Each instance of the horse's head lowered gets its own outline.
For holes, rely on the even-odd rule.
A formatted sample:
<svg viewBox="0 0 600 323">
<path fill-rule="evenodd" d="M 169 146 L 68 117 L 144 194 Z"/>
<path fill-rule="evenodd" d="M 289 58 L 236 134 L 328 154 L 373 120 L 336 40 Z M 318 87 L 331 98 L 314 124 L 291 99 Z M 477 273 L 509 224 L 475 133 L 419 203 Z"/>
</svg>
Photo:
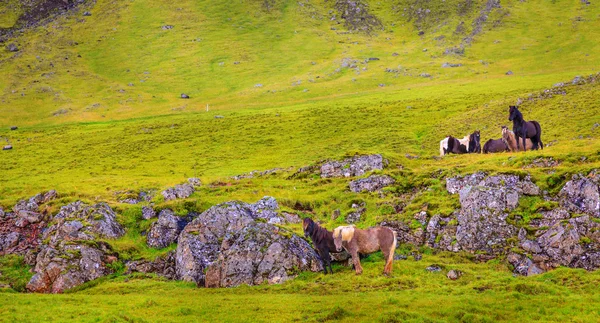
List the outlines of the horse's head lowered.
<svg viewBox="0 0 600 323">
<path fill-rule="evenodd" d="M 518 119 L 522 119 L 522 115 L 516 106 L 509 106 L 509 121 L 517 120 L 518 122 Z"/>
<path fill-rule="evenodd" d="M 334 229 L 333 234 L 334 242 L 336 249 L 337 252 L 341 252 L 343 247 L 343 242 L 348 242 L 353 239 L 354 233 L 354 226 L 341 226 Z"/>
<path fill-rule="evenodd" d="M 305 237 L 308 237 L 313 233 L 315 224 L 313 220 L 312 219 L 307 217 L 303 219 L 303 228 Z"/>
</svg>

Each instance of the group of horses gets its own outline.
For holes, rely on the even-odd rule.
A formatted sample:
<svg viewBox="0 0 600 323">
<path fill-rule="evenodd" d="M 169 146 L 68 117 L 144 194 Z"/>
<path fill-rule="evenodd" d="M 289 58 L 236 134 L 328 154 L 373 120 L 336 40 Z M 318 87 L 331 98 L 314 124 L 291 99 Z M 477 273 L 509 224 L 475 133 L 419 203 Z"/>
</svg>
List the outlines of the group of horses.
<svg viewBox="0 0 600 323">
<path fill-rule="evenodd" d="M 360 261 L 360 255 L 364 255 L 376 252 L 381 250 L 386 261 L 383 274 L 387 275 L 391 274 L 394 255 L 397 243 L 396 233 L 391 229 L 387 227 L 379 226 L 363 230 L 351 225 L 337 227 L 332 232 L 321 226 L 310 218 L 303 218 L 303 228 L 305 237 L 310 237 L 322 261 L 325 275 L 327 272 L 327 267 L 332 275 L 331 260 L 330 252 L 337 253 L 346 250 L 351 256 L 355 271 L 357 275 L 361 274 L 363 270 Z"/>
<path fill-rule="evenodd" d="M 480 143 L 480 132 L 477 131 L 461 139 L 459 139 L 449 136 L 440 141 L 440 157 L 452 153 L 456 154 L 475 153 L 494 153 L 498 152 L 536 150 L 539 148 L 543 149 L 543 144 L 541 138 L 541 125 L 536 121 L 525 121 L 522 114 L 516 106 L 509 106 L 509 121 L 513 121 L 513 131 L 509 130 L 507 126 L 502 126 L 502 137 L 498 139 L 490 139 L 484 145 L 482 150 Z"/>
</svg>

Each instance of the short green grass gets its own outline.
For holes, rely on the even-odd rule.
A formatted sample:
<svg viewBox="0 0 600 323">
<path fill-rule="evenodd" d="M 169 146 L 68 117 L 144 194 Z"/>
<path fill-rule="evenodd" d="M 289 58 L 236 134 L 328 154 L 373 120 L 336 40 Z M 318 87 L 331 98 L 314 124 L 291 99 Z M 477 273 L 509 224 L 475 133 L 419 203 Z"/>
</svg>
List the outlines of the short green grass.
<svg viewBox="0 0 600 323">
<path fill-rule="evenodd" d="M 260 286 L 223 289 L 198 289 L 195 285 L 181 282 L 168 282 L 151 276 L 139 275 L 114 277 L 96 286 L 61 295 L 38 295 L 7 293 L 0 292 L 0 321 L 11 322 L 15 321 L 148 322 L 168 321 L 177 322 L 203 321 L 246 322 L 332 321 L 419 322 L 499 322 L 526 321 L 563 321 L 586 322 L 595 321 L 599 313 L 600 297 L 594 285 L 600 277 L 595 273 L 563 268 L 531 278 L 515 277 L 502 264 L 493 261 L 485 264 L 476 264 L 463 255 L 442 254 L 434 255 L 425 254 L 422 261 L 406 260 L 396 262 L 391 278 L 382 276 L 383 262 L 379 253 L 362 260 L 366 272 L 357 277 L 349 267 L 334 267 L 335 275 L 324 276 L 320 273 L 304 273 L 294 280 L 279 286 Z M 452 269 L 464 271 L 464 275 L 457 281 L 446 279 L 446 273 Z M 424 269 L 433 263 L 442 266 L 442 272 L 430 273 Z"/>
<path fill-rule="evenodd" d="M 121 239 L 108 241 L 123 259 L 153 259 L 175 248 L 159 250 L 146 247 L 144 233 L 153 221 L 141 221 L 141 207 L 117 202 L 125 192 L 153 189 L 159 191 L 197 176 L 205 184 L 187 200 L 165 202 L 159 194 L 152 201 L 157 209 L 171 207 L 179 214 L 204 211 L 212 205 L 231 200 L 254 202 L 266 195 L 275 196 L 283 210 L 317 218 L 329 228 L 342 224 L 353 203 L 364 203 L 367 210 L 358 226 L 365 227 L 387 220 L 402 220 L 417 228 L 413 215 L 419 211 L 449 216 L 459 206 L 458 199 L 445 191 L 445 177 L 474 172 L 529 174 L 540 187 L 555 195 L 573 173 L 587 173 L 600 165 L 598 83 L 565 87 L 566 94 L 520 104 L 525 117 L 541 122 L 546 150 L 515 154 L 447 156 L 438 161 L 439 140 L 449 134 L 461 137 L 479 128 L 483 141 L 499 138 L 501 125 L 509 125 L 507 108 L 521 98 L 536 95 L 556 83 L 599 72 L 598 7 L 565 0 L 502 1 L 502 8 L 493 12 L 463 56 L 443 55 L 446 48 L 458 46 L 470 32 L 486 1 L 369 1 L 369 10 L 380 18 L 386 29 L 367 35 L 348 32 L 332 18 L 334 1 L 245 1 L 216 3 L 212 1 L 101 1 L 25 33 L 15 40 L 20 52 L 0 51 L 0 144 L 6 139 L 15 149 L 0 152 L 0 206 L 7 209 L 19 200 L 45 190 L 57 189 L 61 196 L 48 207 L 55 213 L 61 205 L 77 200 L 110 202 L 128 233 Z M 152 321 L 164 316 L 166 320 L 273 321 L 307 320 L 451 321 L 590 321 L 596 318 L 599 297 L 592 287 L 599 274 L 564 268 L 532 278 L 513 277 L 503 260 L 476 265 L 465 255 L 426 255 L 422 262 L 399 261 L 392 278 L 380 277 L 381 262 L 376 254 L 367 260 L 363 277 L 356 277 L 346 268 L 335 268 L 342 273 L 329 277 L 308 273 L 283 285 L 201 291 L 190 285 L 139 276 L 125 278 L 119 273 L 85 286 L 66 296 L 0 294 L 0 320 Z M 315 174 L 292 176 L 298 167 L 366 153 L 380 153 L 391 162 L 383 172 L 397 180 L 381 194 L 350 193 L 347 179 L 321 179 Z M 21 289 L 30 274 L 20 258 L 2 258 L 0 281 Z M 525 198 L 510 219 L 523 227 L 549 204 L 537 198 Z M 453 283 L 442 274 L 427 274 L 423 268 L 431 262 L 465 271 L 466 276 Z M 14 25 L 19 12 L 15 2 L 0 3 L 0 28 Z M 277 174 L 235 181 L 230 176 L 278 167 L 285 169 Z M 536 158 L 553 158 L 561 163 L 552 169 L 530 167 Z M 358 70 L 341 66 L 347 60 L 356 62 Z M 416 9 L 429 9 L 427 16 L 415 17 Z M 463 64 L 455 68 L 441 68 L 444 62 Z M 192 96 L 188 101 L 179 98 L 181 92 Z M 82 10 L 93 12 L 91 17 L 81 17 Z M 331 221 L 335 209 L 343 216 Z M 301 234 L 299 224 L 289 228 Z"/>
</svg>

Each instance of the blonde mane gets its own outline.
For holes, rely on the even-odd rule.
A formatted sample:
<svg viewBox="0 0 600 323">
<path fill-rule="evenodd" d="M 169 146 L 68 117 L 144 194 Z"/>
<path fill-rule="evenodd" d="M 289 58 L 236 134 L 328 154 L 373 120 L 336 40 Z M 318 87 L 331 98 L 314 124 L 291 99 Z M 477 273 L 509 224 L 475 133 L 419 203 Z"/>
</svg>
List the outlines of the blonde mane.
<svg viewBox="0 0 600 323">
<path fill-rule="evenodd" d="M 346 242 L 351 241 L 354 235 L 355 226 L 351 225 L 348 226 L 341 226 L 334 229 L 333 235 L 334 239 L 337 237 L 341 236 L 343 242 Z"/>
</svg>

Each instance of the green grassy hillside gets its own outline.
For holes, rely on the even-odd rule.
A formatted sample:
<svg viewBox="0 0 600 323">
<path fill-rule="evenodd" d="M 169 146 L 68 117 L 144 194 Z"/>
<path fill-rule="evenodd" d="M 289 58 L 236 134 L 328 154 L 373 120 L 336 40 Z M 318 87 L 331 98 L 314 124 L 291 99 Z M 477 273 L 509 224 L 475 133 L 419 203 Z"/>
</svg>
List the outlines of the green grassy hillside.
<svg viewBox="0 0 600 323">
<path fill-rule="evenodd" d="M 14 149 L 0 152 L 0 205 L 6 209 L 20 199 L 54 188 L 61 198 L 51 204 L 51 211 L 73 200 L 110 202 L 129 231 L 125 237 L 109 243 L 126 259 L 153 258 L 165 252 L 148 248 L 142 233 L 150 222 L 140 221 L 141 207 L 117 202 L 125 194 L 143 189 L 161 190 L 196 176 L 205 184 L 188 199 L 166 203 L 159 194 L 153 201 L 157 208 L 172 207 L 179 213 L 202 211 L 218 203 L 235 199 L 253 202 L 266 195 L 275 196 L 284 210 L 293 211 L 298 202 L 306 207 L 302 214 L 321 219 L 328 228 L 344 223 L 343 217 L 330 221 L 332 210 L 349 213 L 353 202 L 366 202 L 367 213 L 358 225 L 365 228 L 387 218 L 406 220 L 425 207 L 432 214 L 451 214 L 459 200 L 445 191 L 444 176 L 477 171 L 529 174 L 541 188 L 555 194 L 572 174 L 600 167 L 599 117 L 600 11 L 596 4 L 560 0 L 546 1 L 399 0 L 362 2 L 361 13 L 377 23 L 368 28 L 344 20 L 337 1 L 313 0 L 163 1 L 99 1 L 87 3 L 4 42 L 18 45 L 17 53 L 0 48 L 0 147 L 7 141 Z M 83 321 L 135 321 L 159 313 L 175 320 L 180 315 L 202 315 L 220 320 L 237 321 L 227 303 L 250 320 L 339 320 L 426 321 L 509 321 L 594 320 L 600 299 L 591 287 L 598 275 L 565 269 L 532 278 L 514 278 L 503 263 L 473 264 L 467 255 L 426 255 L 423 262 L 397 262 L 395 276 L 388 281 L 378 276 L 382 261 L 375 254 L 365 276 L 356 279 L 348 269 L 338 268 L 344 274 L 326 278 L 310 273 L 280 287 L 263 286 L 219 291 L 197 290 L 180 283 L 113 276 L 72 295 L 48 296 L 0 293 L 0 320 L 37 320 L 27 311 L 44 303 L 38 317 L 61 321 L 80 316 Z M 508 125 L 508 106 L 519 103 L 526 119 L 540 121 L 545 150 L 515 154 L 447 156 L 439 160 L 439 140 L 450 134 L 459 137 L 481 129 L 483 142 L 501 137 L 500 125 Z M 380 153 L 391 162 L 383 172 L 394 177 L 398 183 L 381 195 L 349 193 L 347 179 L 321 179 L 312 175 L 289 178 L 299 167 L 359 153 Z M 466 270 L 466 281 L 450 282 L 444 276 L 427 276 L 423 269 L 431 261 Z M 0 4 L 0 29 L 14 26 L 22 10 L 15 0 Z M 12 259 L 0 259 L 0 271 L 19 281 L 27 279 L 27 270 Z M 274 168 L 285 169 L 274 175 L 236 181 L 230 176 Z M 560 161 L 554 169 L 530 167 L 535 159 L 544 157 Z M 281 307 L 287 310 L 265 316 L 264 311 Z M 570 83 L 577 76 L 593 76 L 577 84 Z M 407 206 L 398 214 L 392 206 L 401 203 Z M 346 308 L 350 296 L 356 308 Z M 88 304 L 104 303 L 102 310 Z M 64 309 L 54 318 L 56 308 Z"/>
</svg>

